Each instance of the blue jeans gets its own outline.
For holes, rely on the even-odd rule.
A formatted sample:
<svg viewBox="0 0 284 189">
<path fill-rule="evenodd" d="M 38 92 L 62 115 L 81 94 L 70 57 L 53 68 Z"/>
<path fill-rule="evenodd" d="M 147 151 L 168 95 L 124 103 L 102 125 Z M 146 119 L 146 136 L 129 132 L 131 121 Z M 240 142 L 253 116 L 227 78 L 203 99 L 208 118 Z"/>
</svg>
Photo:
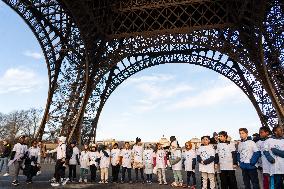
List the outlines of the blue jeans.
<svg viewBox="0 0 284 189">
<path fill-rule="evenodd" d="M 244 185 L 245 185 L 245 189 L 251 189 L 251 185 L 251 183 L 253 187 L 252 188 L 255 189 L 260 189 L 258 175 L 257 169 L 242 169 L 242 173 Z"/>
<path fill-rule="evenodd" d="M 283 181 L 284 175 L 282 174 L 275 174 L 274 177 L 274 189 L 283 189 Z"/>
<path fill-rule="evenodd" d="M 0 171 L 1 173 L 2 169 L 6 172 L 4 173 L 9 173 L 8 160 L 8 158 L 6 157 L 2 158 L 0 158 Z"/>
</svg>

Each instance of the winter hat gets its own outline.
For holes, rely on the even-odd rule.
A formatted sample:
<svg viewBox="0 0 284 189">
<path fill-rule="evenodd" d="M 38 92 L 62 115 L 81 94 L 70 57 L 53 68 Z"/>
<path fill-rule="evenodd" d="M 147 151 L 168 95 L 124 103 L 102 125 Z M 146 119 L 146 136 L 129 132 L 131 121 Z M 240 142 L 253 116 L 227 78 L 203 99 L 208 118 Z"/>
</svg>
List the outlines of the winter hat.
<svg viewBox="0 0 284 189">
<path fill-rule="evenodd" d="M 76 145 L 77 143 L 77 141 L 76 140 L 72 140 L 70 144 L 72 144 Z"/>
</svg>

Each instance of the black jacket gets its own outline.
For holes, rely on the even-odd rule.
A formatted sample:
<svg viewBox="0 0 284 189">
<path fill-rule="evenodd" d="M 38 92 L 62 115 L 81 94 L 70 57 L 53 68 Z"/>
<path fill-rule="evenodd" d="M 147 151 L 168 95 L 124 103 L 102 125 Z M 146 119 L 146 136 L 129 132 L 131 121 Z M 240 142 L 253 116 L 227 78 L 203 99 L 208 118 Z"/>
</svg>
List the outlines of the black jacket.
<svg viewBox="0 0 284 189">
<path fill-rule="evenodd" d="M 9 144 L 7 144 L 3 146 L 3 150 L 0 155 L 1 158 L 8 157 L 10 156 L 11 150 L 11 145 Z"/>
</svg>

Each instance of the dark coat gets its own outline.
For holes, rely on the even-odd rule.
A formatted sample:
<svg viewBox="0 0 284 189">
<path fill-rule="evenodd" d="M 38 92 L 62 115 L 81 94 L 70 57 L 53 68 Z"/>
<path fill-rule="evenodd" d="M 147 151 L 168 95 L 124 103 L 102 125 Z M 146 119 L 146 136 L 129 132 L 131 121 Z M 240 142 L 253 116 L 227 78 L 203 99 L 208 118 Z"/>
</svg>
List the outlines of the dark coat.
<svg viewBox="0 0 284 189">
<path fill-rule="evenodd" d="M 7 157 L 8 158 L 10 156 L 11 152 L 11 145 L 9 144 L 5 144 L 7 145 L 4 145 L 1 154 L 0 152 L 0 157 L 3 158 Z"/>
</svg>

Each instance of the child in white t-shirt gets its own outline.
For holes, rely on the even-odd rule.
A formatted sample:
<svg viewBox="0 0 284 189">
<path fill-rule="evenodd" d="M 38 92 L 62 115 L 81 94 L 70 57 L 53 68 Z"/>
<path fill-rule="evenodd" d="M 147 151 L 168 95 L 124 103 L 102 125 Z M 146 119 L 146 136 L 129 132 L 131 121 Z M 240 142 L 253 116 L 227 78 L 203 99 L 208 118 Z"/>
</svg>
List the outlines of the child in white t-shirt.
<svg viewBox="0 0 284 189">
<path fill-rule="evenodd" d="M 277 189 L 283 189 L 284 169 L 284 144 L 283 133 L 283 129 L 282 127 L 278 125 L 273 128 L 273 133 L 274 135 L 268 139 L 266 141 L 264 145 L 264 153 L 267 159 L 270 163 L 270 175 L 272 175 L 274 179 L 274 188 Z"/>
<path fill-rule="evenodd" d="M 153 162 L 154 152 L 150 145 L 148 144 L 145 149 L 143 153 L 143 163 L 145 168 L 144 171 L 146 175 L 147 179 L 146 177 L 146 183 L 147 183 L 151 184 L 152 182 L 153 166 Z"/>
<path fill-rule="evenodd" d="M 167 155 L 165 151 L 160 143 L 157 143 L 157 150 L 154 154 L 154 169 L 156 169 L 157 174 L 159 183 L 161 186 L 164 182 L 164 185 L 168 185 L 167 184 L 165 173 L 165 170 L 167 166 Z"/>
<path fill-rule="evenodd" d="M 124 183 L 125 181 L 125 174 L 127 170 L 128 178 L 128 182 L 131 183 L 132 183 L 131 173 L 132 163 L 133 162 L 132 159 L 132 149 L 131 151 L 129 142 L 125 142 L 125 146 L 124 147 L 121 151 L 120 154 L 122 165 L 121 164 L 122 168 L 122 172 L 121 183 Z"/>
<path fill-rule="evenodd" d="M 241 141 L 238 146 L 238 159 L 239 165 L 242 170 L 242 173 L 244 184 L 246 188 L 250 188 L 252 183 L 254 189 L 255 188 L 259 188 L 259 182 L 257 168 L 257 163 L 261 154 L 256 145 L 254 141 L 252 141 L 250 137 L 248 135 L 248 130 L 245 128 L 240 128 L 239 131 Z"/>
<path fill-rule="evenodd" d="M 202 180 L 202 189 L 207 189 L 207 181 L 209 178 L 210 184 L 210 189 L 214 189 L 215 187 L 215 170 L 214 165 L 215 155 L 215 151 L 212 145 L 210 145 L 210 136 L 204 136 L 201 138 L 202 144 L 197 151 L 197 159 L 199 163 L 199 171 L 201 172 Z"/>
<path fill-rule="evenodd" d="M 92 144 L 91 147 L 91 151 L 89 152 L 90 164 L 91 180 L 91 182 L 96 182 L 96 171 L 97 171 L 99 167 L 99 163 L 98 163 L 100 160 L 100 154 L 97 149 L 97 145 L 96 144 Z"/>
<path fill-rule="evenodd" d="M 70 147 L 68 150 L 70 158 L 69 161 L 69 178 L 70 182 L 75 181 L 76 181 L 76 165 L 79 164 L 80 164 L 79 158 L 80 152 L 77 146 L 76 147 L 76 142 L 75 140 L 71 142 Z"/>
<path fill-rule="evenodd" d="M 32 182 L 32 177 L 36 176 L 37 173 L 39 169 L 40 159 L 40 150 L 37 145 L 37 141 L 35 139 L 33 142 L 32 140 L 32 145 L 28 150 L 27 157 L 25 161 L 25 167 L 23 171 L 24 175 L 28 176 L 27 177 L 26 183 L 29 184 L 33 183 Z"/>
<path fill-rule="evenodd" d="M 259 128 L 259 132 L 260 140 L 256 142 L 257 147 L 258 149 L 261 153 L 261 157 L 259 160 L 258 165 L 262 173 L 263 181 L 263 189 L 269 189 L 270 170 L 270 164 L 268 160 L 266 158 L 264 154 L 264 147 L 266 142 L 269 138 L 270 134 L 271 136 L 271 131 L 269 127 L 263 126 Z"/>
<path fill-rule="evenodd" d="M 144 176 L 143 159 L 143 148 L 142 144 L 141 139 L 137 137 L 136 139 L 136 143 L 133 147 L 132 151 L 133 155 L 133 167 L 135 170 L 136 179 L 135 181 L 137 184 L 138 180 L 138 173 L 140 170 L 140 174 L 142 181 L 143 184 L 144 182 Z"/>
<path fill-rule="evenodd" d="M 120 148 L 119 150 L 118 145 L 116 142 L 113 146 L 113 147 L 110 153 L 111 160 L 112 172 L 112 180 L 113 178 L 112 182 L 114 183 L 117 183 L 118 182 L 118 178 L 120 167 Z"/>
<path fill-rule="evenodd" d="M 20 169 L 24 160 L 27 150 L 27 148 L 24 142 L 25 142 L 25 136 L 20 136 L 18 140 L 19 140 L 18 143 L 15 144 L 12 150 L 10 161 L 9 160 L 8 166 L 12 166 L 10 165 L 14 164 L 14 169 L 15 173 L 14 176 L 14 180 L 12 181 L 12 185 L 17 186 L 19 185 L 18 177 Z"/>
<path fill-rule="evenodd" d="M 103 183 L 107 184 L 108 182 L 108 171 L 110 163 L 110 152 L 108 148 L 107 150 L 107 146 L 103 145 L 101 148 L 100 155 L 100 165 L 101 177 L 101 181 L 98 183 Z"/>
<path fill-rule="evenodd" d="M 237 183 L 235 174 L 235 170 L 237 166 L 237 154 L 235 146 L 235 144 L 229 141 L 228 140 L 228 136 L 227 132 L 223 131 L 219 132 L 219 143 L 217 144 L 216 153 L 216 161 L 215 159 L 216 167 L 219 162 L 220 172 L 221 170 L 220 176 L 221 184 L 221 188 L 224 188 L 237 189 Z"/>
<path fill-rule="evenodd" d="M 88 170 L 90 165 L 89 156 L 89 148 L 87 144 L 86 143 L 83 147 L 83 148 L 80 155 L 80 177 L 79 181 L 80 183 L 83 182 L 87 183 L 87 178 Z"/>
<path fill-rule="evenodd" d="M 176 140 L 171 143 L 170 156 L 170 164 L 171 162 L 174 177 L 174 181 L 171 185 L 171 186 L 178 187 L 182 187 L 183 185 L 183 181 L 181 172 L 182 170 L 182 156 L 181 151 Z"/>
<path fill-rule="evenodd" d="M 66 147 L 65 140 L 66 142 L 66 137 L 62 136 L 61 135 L 58 139 L 58 146 L 54 149 L 46 152 L 49 154 L 50 153 L 54 153 L 56 152 L 57 159 L 55 167 L 55 171 L 54 175 L 55 179 L 55 182 L 53 182 L 50 184 L 54 187 L 60 186 L 60 182 L 62 181 L 61 185 L 65 185 L 68 180 L 66 179 L 64 179 L 65 164 L 66 158 Z"/>
<path fill-rule="evenodd" d="M 187 174 L 187 187 L 190 187 L 191 189 L 195 189 L 196 185 L 195 169 L 196 163 L 196 153 L 194 149 L 192 149 L 192 143 L 189 141 L 185 143 L 185 149 L 182 154 L 182 158 L 184 163 L 184 168 Z M 190 182 L 191 176 L 193 181 L 192 183 L 192 186 L 190 186 Z"/>
</svg>

